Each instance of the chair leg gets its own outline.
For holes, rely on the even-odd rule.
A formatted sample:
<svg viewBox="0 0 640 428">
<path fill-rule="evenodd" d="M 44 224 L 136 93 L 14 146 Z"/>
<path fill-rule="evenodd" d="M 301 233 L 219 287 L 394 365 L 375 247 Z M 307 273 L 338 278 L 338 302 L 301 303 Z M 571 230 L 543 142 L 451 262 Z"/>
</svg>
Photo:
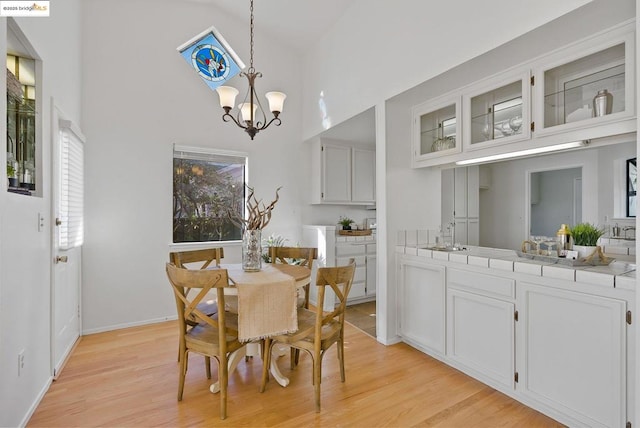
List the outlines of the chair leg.
<svg viewBox="0 0 640 428">
<path fill-rule="evenodd" d="M 180 350 L 180 363 L 179 384 L 177 400 L 180 401 L 182 400 L 184 387 L 185 378 L 187 370 L 187 358 L 188 360 L 187 353 L 181 345 Z"/>
<path fill-rule="evenodd" d="M 309 309 L 310 304 L 309 300 L 310 286 L 311 285 L 307 284 L 304 286 L 305 298 L 304 303 L 304 307 L 305 309 Z"/>
<path fill-rule="evenodd" d="M 269 372 L 271 360 L 271 352 L 272 352 L 271 348 L 272 342 L 270 338 L 264 339 L 264 344 L 262 348 L 262 358 L 263 362 L 262 375 L 262 380 L 260 390 L 261 393 L 264 392 L 269 378 Z"/>
<path fill-rule="evenodd" d="M 228 364 L 227 366 L 228 356 L 226 355 L 221 355 L 219 359 L 217 359 L 218 363 L 218 367 L 220 391 L 220 418 L 224 420 L 227 416 L 227 398 L 228 376 Z"/>
<path fill-rule="evenodd" d="M 315 401 L 315 409 L 316 413 L 319 413 L 321 408 L 320 403 L 320 397 L 321 391 L 320 387 L 321 379 L 321 371 L 322 359 L 320 355 L 316 355 L 313 359 L 313 378 Z"/>
<path fill-rule="evenodd" d="M 345 383 L 345 378 L 344 357 L 344 341 L 342 336 L 341 335 L 338 341 L 337 345 L 337 349 L 340 367 L 341 381 Z"/>
<path fill-rule="evenodd" d="M 206 356 L 205 359 L 205 366 L 207 379 L 211 379 L 211 372 L 210 357 Z"/>
</svg>

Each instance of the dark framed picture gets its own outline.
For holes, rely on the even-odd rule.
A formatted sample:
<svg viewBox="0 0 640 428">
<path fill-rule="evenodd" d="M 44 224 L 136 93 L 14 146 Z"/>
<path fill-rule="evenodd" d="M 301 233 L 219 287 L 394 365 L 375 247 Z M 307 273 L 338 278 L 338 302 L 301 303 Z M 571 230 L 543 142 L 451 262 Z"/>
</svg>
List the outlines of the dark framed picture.
<svg viewBox="0 0 640 428">
<path fill-rule="evenodd" d="M 240 72 L 246 66 L 218 31 L 214 27 L 210 27 L 190 40 L 181 45 L 177 49 L 186 62 L 192 67 L 209 87 L 213 90 Z"/>
<path fill-rule="evenodd" d="M 627 177 L 627 204 L 626 209 L 627 213 L 627 217 L 636 217 L 636 204 L 637 182 L 637 158 L 627 159 L 626 167 Z"/>
</svg>

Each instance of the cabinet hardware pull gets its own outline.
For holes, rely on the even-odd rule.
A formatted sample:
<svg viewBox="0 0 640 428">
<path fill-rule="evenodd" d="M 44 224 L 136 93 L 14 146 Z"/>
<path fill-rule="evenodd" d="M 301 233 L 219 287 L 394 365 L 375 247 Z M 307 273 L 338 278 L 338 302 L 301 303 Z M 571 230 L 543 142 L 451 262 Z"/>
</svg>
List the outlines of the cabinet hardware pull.
<svg viewBox="0 0 640 428">
<path fill-rule="evenodd" d="M 519 377 L 519 376 L 518 372 L 515 372 L 514 375 L 514 380 L 517 384 L 518 383 Z"/>
<path fill-rule="evenodd" d="M 531 81 L 531 86 L 534 86 L 535 84 L 535 76 L 531 76 L 530 83 Z"/>
<path fill-rule="evenodd" d="M 534 132 L 535 130 L 535 122 L 531 122 L 531 131 Z"/>
<path fill-rule="evenodd" d="M 514 313 L 514 320 L 517 321 L 518 321 L 518 319 L 519 315 L 517 309 Z"/>
<path fill-rule="evenodd" d="M 631 325 L 632 323 L 632 315 L 631 311 L 627 311 L 626 316 L 626 320 L 627 324 Z"/>
</svg>

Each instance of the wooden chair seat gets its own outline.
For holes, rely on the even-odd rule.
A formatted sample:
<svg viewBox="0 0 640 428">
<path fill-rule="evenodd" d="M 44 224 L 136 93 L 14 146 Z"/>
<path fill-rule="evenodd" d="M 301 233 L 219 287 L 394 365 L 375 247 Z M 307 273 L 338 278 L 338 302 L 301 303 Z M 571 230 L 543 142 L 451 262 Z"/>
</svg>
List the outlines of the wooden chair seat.
<svg viewBox="0 0 640 428">
<path fill-rule="evenodd" d="M 199 324 L 188 331 L 185 335 L 186 346 L 191 351 L 207 355 L 218 355 L 220 352 L 220 343 L 218 330 L 208 325 Z M 231 345 L 227 348 L 227 352 L 231 353 L 245 345 L 237 341 L 238 336 L 237 331 L 226 335 L 226 340 Z"/>
</svg>

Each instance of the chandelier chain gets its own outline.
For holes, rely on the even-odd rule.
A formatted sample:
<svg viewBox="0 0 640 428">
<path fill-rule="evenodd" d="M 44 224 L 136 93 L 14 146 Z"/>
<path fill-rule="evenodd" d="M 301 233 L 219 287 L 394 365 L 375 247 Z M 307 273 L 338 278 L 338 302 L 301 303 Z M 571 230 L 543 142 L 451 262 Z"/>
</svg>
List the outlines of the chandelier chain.
<svg viewBox="0 0 640 428">
<path fill-rule="evenodd" d="M 253 61 L 254 47 L 254 5 L 253 0 L 251 0 L 250 3 L 250 67 L 249 71 L 252 72 L 254 71 Z"/>
</svg>

